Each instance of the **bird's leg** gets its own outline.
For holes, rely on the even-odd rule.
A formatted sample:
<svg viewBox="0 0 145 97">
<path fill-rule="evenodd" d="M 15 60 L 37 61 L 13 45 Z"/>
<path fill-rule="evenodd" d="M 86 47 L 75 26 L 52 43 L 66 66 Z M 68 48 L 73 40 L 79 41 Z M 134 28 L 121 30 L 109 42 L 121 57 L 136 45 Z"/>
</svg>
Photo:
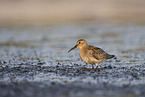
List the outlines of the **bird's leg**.
<svg viewBox="0 0 145 97">
<path fill-rule="evenodd" d="M 95 69 L 98 69 L 98 67 L 97 65 Z"/>
<path fill-rule="evenodd" d="M 92 64 L 92 69 L 94 69 L 94 67 L 92 63 L 91 66 Z"/>
<path fill-rule="evenodd" d="M 96 65 L 96 69 L 99 68 L 97 67 L 98 63 L 94 64 Z"/>
</svg>

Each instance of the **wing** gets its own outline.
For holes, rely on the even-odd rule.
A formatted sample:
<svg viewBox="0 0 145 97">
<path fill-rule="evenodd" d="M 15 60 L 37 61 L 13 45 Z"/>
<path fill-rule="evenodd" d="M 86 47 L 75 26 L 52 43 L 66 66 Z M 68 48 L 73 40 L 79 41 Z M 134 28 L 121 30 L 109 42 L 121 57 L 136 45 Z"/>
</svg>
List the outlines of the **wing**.
<svg viewBox="0 0 145 97">
<path fill-rule="evenodd" d="M 101 60 L 110 59 L 112 55 L 107 54 L 103 49 L 97 47 L 91 46 L 90 46 L 89 50 L 90 48 L 90 53 L 93 53 L 91 55 L 98 60 Z"/>
</svg>

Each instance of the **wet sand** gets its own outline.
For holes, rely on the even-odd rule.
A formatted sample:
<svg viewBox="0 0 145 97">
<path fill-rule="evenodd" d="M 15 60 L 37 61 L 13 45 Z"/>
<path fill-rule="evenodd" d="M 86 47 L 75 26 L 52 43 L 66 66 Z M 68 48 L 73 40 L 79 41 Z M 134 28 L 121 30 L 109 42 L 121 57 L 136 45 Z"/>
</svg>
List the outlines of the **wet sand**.
<svg viewBox="0 0 145 97">
<path fill-rule="evenodd" d="M 35 26 L 27 28 L 15 27 L 1 28 L 0 31 L 1 35 L 0 36 L 0 97 L 60 97 L 120 97 L 145 97 L 145 47 L 145 40 L 144 35 L 145 27 L 141 25 L 132 24 L 128 25 L 112 24 L 105 24 L 87 23 L 80 25 L 72 24 L 52 26 Z M 110 54 L 113 54 L 117 56 L 117 60 L 108 60 L 98 65 L 98 69 L 90 69 L 91 65 L 87 65 L 83 62 L 81 60 L 77 49 L 69 53 L 67 52 L 71 47 L 75 45 L 76 41 L 81 38 L 83 38 L 87 40 L 89 44 L 102 48 Z"/>
<path fill-rule="evenodd" d="M 0 0 L 0 97 L 97 97 L 144 97 L 145 95 L 145 45 L 145 25 L 145 0 L 80 0 L 76 1 L 64 0 L 59 1 L 57 0 Z M 75 50 L 70 53 L 67 52 L 76 42 L 79 38 L 83 38 L 87 40 L 89 44 L 102 48 L 110 54 L 113 54 L 117 56 L 117 60 L 114 59 L 105 61 L 98 65 L 98 69 L 90 69 L 91 65 L 87 65 L 80 60 L 78 49 Z"/>
</svg>

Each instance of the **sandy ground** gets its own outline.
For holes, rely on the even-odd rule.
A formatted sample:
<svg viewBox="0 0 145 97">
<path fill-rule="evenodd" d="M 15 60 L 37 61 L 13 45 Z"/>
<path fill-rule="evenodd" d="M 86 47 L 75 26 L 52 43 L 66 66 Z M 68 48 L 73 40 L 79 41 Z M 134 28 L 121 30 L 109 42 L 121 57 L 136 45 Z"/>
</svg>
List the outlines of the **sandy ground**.
<svg viewBox="0 0 145 97">
<path fill-rule="evenodd" d="M 86 23 L 88 24 L 76 25 L 72 24 L 68 25 L 63 25 L 43 27 L 39 26 L 35 27 L 15 27 L 1 28 L 0 31 L 0 97 L 145 97 L 145 37 L 145 26 L 135 25 L 121 25 L 102 24 L 98 25 L 94 24 L 90 24 Z M 79 57 L 79 48 L 75 49 L 68 54 L 68 50 L 74 46 L 76 42 L 79 38 L 83 38 L 88 41 L 88 44 L 93 45 L 99 47 L 103 49 L 108 53 L 117 56 L 117 60 L 113 59 L 104 61 L 98 65 L 98 69 L 91 69 L 91 65 L 89 64 L 86 65 Z"/>
<path fill-rule="evenodd" d="M 78 1 L 70 0 L 0 0 L 0 26 L 7 26 L 22 25 L 41 24 L 63 23 L 75 23 L 87 21 L 107 22 L 127 23 L 138 23 L 140 24 L 145 23 L 145 0 L 76 0 Z"/>
</svg>

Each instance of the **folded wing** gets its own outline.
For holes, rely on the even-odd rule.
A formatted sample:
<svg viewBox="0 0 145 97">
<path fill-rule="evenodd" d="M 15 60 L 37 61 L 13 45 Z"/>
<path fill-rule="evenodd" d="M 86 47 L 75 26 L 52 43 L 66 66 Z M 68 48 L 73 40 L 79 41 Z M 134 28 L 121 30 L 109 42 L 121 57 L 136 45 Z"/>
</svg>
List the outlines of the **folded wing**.
<svg viewBox="0 0 145 97">
<path fill-rule="evenodd" d="M 98 60 L 104 60 L 109 59 L 115 57 L 114 55 L 110 55 L 107 53 L 102 49 L 97 47 L 91 46 L 89 47 L 91 48 L 89 48 L 91 52 L 89 53 L 93 53 L 91 55 Z"/>
</svg>

